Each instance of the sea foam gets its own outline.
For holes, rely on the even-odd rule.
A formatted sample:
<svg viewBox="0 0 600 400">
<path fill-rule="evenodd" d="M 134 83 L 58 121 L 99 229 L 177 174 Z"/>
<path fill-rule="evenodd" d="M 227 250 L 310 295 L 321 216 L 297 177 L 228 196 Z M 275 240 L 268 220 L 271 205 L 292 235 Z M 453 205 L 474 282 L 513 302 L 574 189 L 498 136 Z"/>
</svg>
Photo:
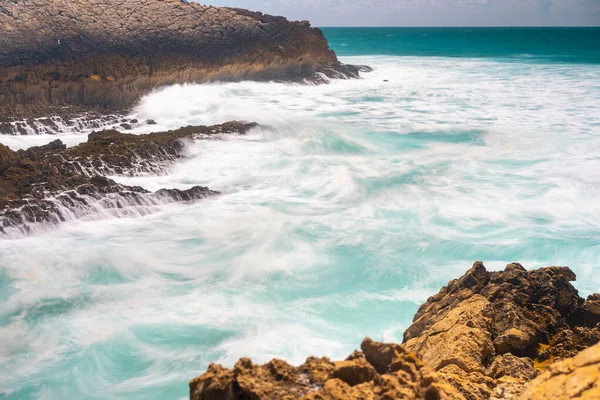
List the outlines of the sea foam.
<svg viewBox="0 0 600 400">
<path fill-rule="evenodd" d="M 244 136 L 227 136 L 188 145 L 185 158 L 162 175 L 114 176 L 120 183 L 148 188 L 206 186 L 223 194 L 191 205 L 153 205 L 153 213 L 133 219 L 107 212 L 101 220 L 65 222 L 47 233 L 0 243 L 0 377 L 0 391 L 10 398 L 185 398 L 188 380 L 215 360 L 229 366 L 244 355 L 260 362 L 276 356 L 298 363 L 311 354 L 344 357 L 366 336 L 399 342 L 420 303 L 480 258 L 494 270 L 516 260 L 531 268 L 553 264 L 570 265 L 578 274 L 577 286 L 585 296 L 600 287 L 600 274 L 594 273 L 600 259 L 600 135 L 600 93 L 597 89 L 600 73 L 595 65 L 548 64 L 463 58 L 367 56 L 343 60 L 375 67 L 362 81 L 335 81 L 321 86 L 250 82 L 171 86 L 145 97 L 128 118 L 154 119 L 159 125 L 135 127 L 132 134 L 234 120 L 258 121 L 263 126 Z M 39 137 L 29 136 L 0 140 L 21 147 L 39 143 Z M 86 140 L 83 132 L 60 136 L 73 141 Z"/>
</svg>

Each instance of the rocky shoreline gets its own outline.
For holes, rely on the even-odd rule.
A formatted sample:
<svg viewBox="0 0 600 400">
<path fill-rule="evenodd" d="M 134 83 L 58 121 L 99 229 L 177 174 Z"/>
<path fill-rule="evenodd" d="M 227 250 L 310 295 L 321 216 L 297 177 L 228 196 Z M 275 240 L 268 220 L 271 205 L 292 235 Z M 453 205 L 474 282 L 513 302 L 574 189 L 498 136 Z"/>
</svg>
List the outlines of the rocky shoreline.
<svg viewBox="0 0 600 400">
<path fill-rule="evenodd" d="M 550 267 L 529 271 L 519 264 L 509 264 L 504 271 L 488 272 L 482 262 L 477 262 L 464 276 L 451 282 L 419 308 L 411 326 L 405 331 L 403 344 L 377 343 L 367 337 L 361 345 L 361 351 L 356 351 L 342 361 L 332 361 L 328 358 L 309 357 L 303 365 L 295 367 L 281 360 L 274 360 L 262 366 L 253 364 L 249 359 L 240 359 L 232 370 L 212 363 L 206 373 L 190 382 L 190 400 L 278 399 L 331 400 L 453 399 L 484 400 L 518 399 L 522 400 L 563 399 L 600 399 L 600 293 L 583 300 L 570 282 L 575 280 L 575 274 L 567 267 Z"/>
<path fill-rule="evenodd" d="M 107 114 L 90 112 L 81 114 L 72 114 L 63 113 L 62 116 L 57 115 L 46 117 L 0 122 L 0 135 L 10 135 L 14 136 L 23 135 L 38 135 L 45 134 L 49 135 L 68 134 L 77 134 L 94 130 L 110 128 L 128 130 L 147 124 L 152 125 L 156 123 L 152 120 L 140 121 L 137 119 L 126 116 L 126 112 Z"/>
<path fill-rule="evenodd" d="M 90 133 L 86 142 L 74 147 L 68 148 L 58 139 L 47 145 L 16 151 L 0 144 L 0 233 L 10 237 L 25 234 L 41 226 L 84 217 L 94 213 L 106 213 L 112 210 L 121 215 L 145 215 L 161 204 L 197 200 L 218 193 L 205 187 L 196 186 L 187 190 L 165 189 L 152 193 L 140 187 L 133 187 L 120 184 L 105 176 L 123 175 L 128 176 L 144 174 L 160 174 L 172 163 L 181 158 L 186 141 L 214 138 L 225 134 L 244 134 L 258 125 L 253 123 L 232 122 L 215 126 L 190 126 L 171 131 L 139 135 L 126 134 L 115 130 L 108 130 Z"/>
<path fill-rule="evenodd" d="M 73 2 L 69 0 L 9 0 L 0 3 L 0 122 L 9 122 L 32 118 L 91 112 L 111 113 L 131 108 L 141 97 L 157 87 L 174 84 L 248 80 L 323 83 L 329 78 L 358 78 L 361 71 L 369 71 L 368 67 L 345 65 L 338 60 L 321 31 L 311 27 L 307 21 L 293 22 L 283 18 L 245 10 L 210 6 L 179 0 L 89 0 L 85 2 Z"/>
</svg>

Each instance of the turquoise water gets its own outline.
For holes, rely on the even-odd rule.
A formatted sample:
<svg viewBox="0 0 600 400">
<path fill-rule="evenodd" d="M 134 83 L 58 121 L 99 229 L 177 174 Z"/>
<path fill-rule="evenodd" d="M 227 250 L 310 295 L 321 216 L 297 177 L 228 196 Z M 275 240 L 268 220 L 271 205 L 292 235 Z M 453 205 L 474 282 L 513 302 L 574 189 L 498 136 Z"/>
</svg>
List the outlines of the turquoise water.
<svg viewBox="0 0 600 400">
<path fill-rule="evenodd" d="M 202 373 L 213 360 L 231 367 L 243 355 L 262 363 L 276 356 L 299 364 L 310 354 L 346 357 L 366 335 L 382 340 L 400 341 L 418 306 L 449 280 L 459 276 L 477 259 L 493 270 L 517 260 L 529 268 L 550 265 L 570 265 L 578 274 L 576 285 L 584 296 L 600 289 L 600 66 L 598 60 L 598 30 L 509 30 L 325 29 L 326 34 L 344 62 L 372 65 L 374 71 L 363 79 L 316 86 L 248 82 L 225 84 L 174 86 L 145 97 L 131 117 L 156 119 L 159 129 L 243 119 L 261 122 L 264 126 L 245 136 L 196 143 L 188 148 L 188 158 L 160 176 L 116 177 L 120 181 L 153 189 L 201 184 L 222 191 L 224 195 L 192 205 L 166 205 L 144 218 L 108 218 L 104 213 L 26 237 L 0 241 L 0 397 L 8 399 L 186 399 L 188 379 Z M 0 138 L 13 147 L 25 147 L 41 139 L 31 137 Z M 69 135 L 69 143 L 85 140 L 85 135 Z M 556 32 L 563 34 L 558 44 L 548 44 Z M 531 34 L 526 41 L 515 36 Z"/>
<path fill-rule="evenodd" d="M 524 28 L 514 27 L 476 28 L 463 28 L 323 28 L 325 35 L 339 56 L 374 55 L 457 57 L 461 58 L 474 57 L 482 57 L 517 62 L 524 60 L 529 62 L 584 63 L 600 64 L 600 27 L 563 27 L 541 28 L 534 27 Z"/>
</svg>

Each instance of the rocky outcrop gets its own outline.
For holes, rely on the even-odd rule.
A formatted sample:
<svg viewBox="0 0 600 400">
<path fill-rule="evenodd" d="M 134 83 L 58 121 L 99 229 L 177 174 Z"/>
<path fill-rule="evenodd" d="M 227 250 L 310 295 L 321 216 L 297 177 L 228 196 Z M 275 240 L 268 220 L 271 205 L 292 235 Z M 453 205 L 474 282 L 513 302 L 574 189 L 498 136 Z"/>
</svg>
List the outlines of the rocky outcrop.
<svg viewBox="0 0 600 400">
<path fill-rule="evenodd" d="M 170 202 L 192 201 L 217 193 L 206 188 L 197 186 L 184 191 L 172 189 L 165 189 L 152 193 L 140 187 L 125 186 L 107 178 L 106 175 L 132 175 L 163 172 L 171 163 L 181 158 L 186 141 L 215 137 L 219 135 L 236 133 L 243 134 L 257 125 L 234 122 L 216 126 L 191 126 L 172 131 L 140 135 L 124 134 L 114 130 L 95 132 L 89 135 L 87 142 L 68 149 L 59 139 L 47 145 L 15 152 L 0 144 L 0 233 L 11 235 L 25 233 L 38 226 L 83 217 L 94 213 L 128 215 L 142 215 L 152 211 L 159 205 Z"/>
<path fill-rule="evenodd" d="M 550 267 L 529 271 L 515 263 L 498 272 L 488 272 L 481 262 L 477 262 L 462 278 L 452 281 L 420 307 L 411 326 L 405 331 L 403 345 L 376 343 L 366 338 L 361 347 L 362 352 L 356 352 L 343 362 L 311 358 L 297 369 L 280 361 L 274 361 L 263 366 L 256 366 L 246 359 L 241 360 L 232 371 L 212 364 L 207 373 L 189 382 L 191 400 L 268 399 L 458 399 L 483 400 L 532 399 L 551 398 L 553 384 L 562 387 L 556 389 L 564 398 L 581 393 L 583 399 L 596 399 L 599 379 L 598 346 L 577 356 L 571 361 L 559 361 L 600 342 L 600 295 L 593 295 L 584 301 L 570 282 L 575 280 L 575 274 L 567 267 Z M 285 374 L 273 365 L 285 366 Z"/>
<path fill-rule="evenodd" d="M 136 128 L 143 125 L 152 124 L 157 124 L 152 120 L 139 120 L 120 114 L 104 114 L 92 112 L 80 113 L 70 113 L 64 110 L 58 115 L 53 115 L 49 117 L 35 118 L 29 118 L 22 120 L 17 120 L 0 122 L 0 135 L 25 135 L 48 134 L 52 135 L 57 134 L 75 134 L 83 132 L 89 132 L 93 130 L 114 128 L 127 130 Z"/>
<path fill-rule="evenodd" d="M 563 400 L 580 399 L 584 400 L 600 399 L 600 343 L 585 350 L 574 357 L 554 364 L 549 366 L 546 371 L 533 381 L 528 386 L 524 393 L 519 398 L 519 400 L 541 400 L 550 399 Z"/>
<path fill-rule="evenodd" d="M 252 80 L 321 81 L 326 77 L 358 77 L 359 68 L 340 64 L 320 30 L 311 28 L 309 22 L 291 22 L 282 17 L 271 16 L 240 9 L 207 6 L 180 0 L 5 0 L 0 3 L 0 118 L 20 118 L 89 110 L 113 111 L 129 108 L 141 96 L 157 86 L 188 82 Z"/>
<path fill-rule="evenodd" d="M 327 358 L 309 357 L 301 367 L 294 367 L 281 360 L 274 360 L 262 366 L 255 365 L 248 359 L 241 359 L 232 370 L 227 369 L 215 364 L 209 366 L 207 373 L 190 382 L 190 400 L 229 400 L 252 399 L 287 400 L 303 399 L 308 400 L 376 399 L 421 399 L 425 400 L 446 399 L 462 400 L 463 396 L 450 385 L 439 379 L 434 372 L 401 346 L 396 344 L 377 343 L 368 338 L 363 341 L 361 347 L 362 351 L 356 351 L 343 361 L 333 362 Z"/>
<path fill-rule="evenodd" d="M 504 271 L 488 272 L 479 261 L 461 278 L 451 282 L 419 308 L 412 325 L 404 333 L 404 345 L 449 381 L 469 399 L 514 398 L 522 389 L 523 385 L 533 377 L 534 366 L 542 369 L 555 360 L 572 356 L 584 348 L 600 341 L 600 328 L 597 324 L 597 297 L 592 297 L 584 302 L 570 282 L 575 280 L 575 275 L 568 267 L 551 267 L 528 271 L 519 264 L 509 264 Z"/>
</svg>

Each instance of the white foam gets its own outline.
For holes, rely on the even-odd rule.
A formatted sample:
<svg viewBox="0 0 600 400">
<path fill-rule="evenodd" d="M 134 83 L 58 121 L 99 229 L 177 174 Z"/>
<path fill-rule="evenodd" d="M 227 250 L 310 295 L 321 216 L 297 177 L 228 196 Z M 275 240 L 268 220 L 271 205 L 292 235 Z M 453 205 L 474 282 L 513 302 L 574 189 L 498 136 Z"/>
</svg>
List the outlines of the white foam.
<svg viewBox="0 0 600 400">
<path fill-rule="evenodd" d="M 570 265 L 579 274 L 577 285 L 583 295 L 597 290 L 600 232 L 597 221 L 600 210 L 600 94 L 597 89 L 600 72 L 595 66 L 521 64 L 459 59 L 370 57 L 343 60 L 376 67 L 362 80 L 307 86 L 249 82 L 165 88 L 144 99 L 131 117 L 155 119 L 159 125 L 139 127 L 133 133 L 176 128 L 188 124 L 211 124 L 233 119 L 257 121 L 267 126 L 243 136 L 223 136 L 221 140 L 199 141 L 187 148 L 187 157 L 162 176 L 114 177 L 121 182 L 148 188 L 207 186 L 224 194 L 190 205 L 157 205 L 154 214 L 128 220 L 107 214 L 95 221 L 73 220 L 39 236 L 0 242 L 0 276 L 9 289 L 0 288 L 3 327 L 0 336 L 15 345 L 0 353 L 0 371 L 2 391 L 43 375 L 51 382 L 79 382 L 76 391 L 90 396 L 100 392 L 107 398 L 120 398 L 183 384 L 215 360 L 230 366 L 242 355 L 261 362 L 276 356 L 299 364 L 310 354 L 344 357 L 368 334 L 377 339 L 399 340 L 419 304 L 450 279 L 458 277 L 478 258 L 493 270 L 515 260 L 530 268 L 551 264 Z M 145 362 L 146 367 L 114 376 L 120 362 L 110 357 L 114 350 Z M 68 370 L 58 377 L 50 372 L 68 359 L 85 356 L 89 371 Z M 58 399 L 66 385 L 41 388 L 39 395 Z M 15 351 L 26 344 L 48 351 L 31 361 L 29 350 Z M 42 304 L 72 304 L 49 312 Z"/>
</svg>

